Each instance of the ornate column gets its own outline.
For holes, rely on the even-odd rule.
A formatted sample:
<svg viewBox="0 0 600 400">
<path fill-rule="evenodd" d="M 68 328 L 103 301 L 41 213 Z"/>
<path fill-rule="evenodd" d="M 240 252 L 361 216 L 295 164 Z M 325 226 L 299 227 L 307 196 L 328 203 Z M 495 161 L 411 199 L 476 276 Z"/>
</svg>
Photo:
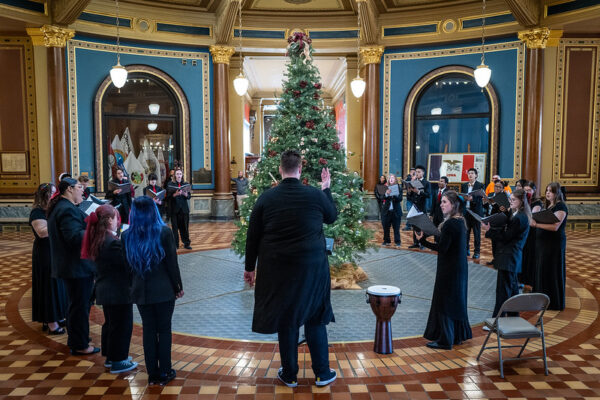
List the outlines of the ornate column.
<svg viewBox="0 0 600 400">
<path fill-rule="evenodd" d="M 40 28 L 43 36 L 44 45 L 47 49 L 48 73 L 48 95 L 50 142 L 52 181 L 56 182 L 61 172 L 71 172 L 70 145 L 67 86 L 67 75 L 65 51 L 66 42 L 76 34 L 74 30 L 52 25 L 45 25 Z"/>
<path fill-rule="evenodd" d="M 228 97 L 229 81 L 229 62 L 231 57 L 235 51 L 234 47 L 221 45 L 215 45 L 210 47 L 210 51 L 213 59 L 214 93 L 214 144 L 215 166 L 215 191 L 213 201 L 213 216 L 218 219 L 229 218 L 233 217 L 233 200 L 230 188 L 229 164 L 230 160 L 229 137 L 229 101 Z"/>
<path fill-rule="evenodd" d="M 365 76 L 366 88 L 363 103 L 363 127 L 364 131 L 363 154 L 363 168 L 364 190 L 369 192 L 373 191 L 378 178 L 380 159 L 379 151 L 380 137 L 379 133 L 380 111 L 380 81 L 379 64 L 384 50 L 383 46 L 361 47 L 360 52 L 361 59 L 365 67 Z"/>
<path fill-rule="evenodd" d="M 527 48 L 526 55 L 525 95 L 523 134 L 523 160 L 521 178 L 532 180 L 539 186 L 541 182 L 542 140 L 542 122 L 543 94 L 544 50 L 547 45 L 557 41 L 556 39 L 549 42 L 550 36 L 557 37 L 548 28 L 542 27 L 519 32 L 519 39 L 525 42 Z"/>
</svg>

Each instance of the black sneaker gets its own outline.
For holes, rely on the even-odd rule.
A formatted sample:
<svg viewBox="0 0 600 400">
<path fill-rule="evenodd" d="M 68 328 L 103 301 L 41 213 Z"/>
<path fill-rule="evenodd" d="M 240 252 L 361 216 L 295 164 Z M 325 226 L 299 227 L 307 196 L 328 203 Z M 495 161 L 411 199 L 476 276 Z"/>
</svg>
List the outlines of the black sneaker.
<svg viewBox="0 0 600 400">
<path fill-rule="evenodd" d="M 296 380 L 287 380 L 283 378 L 283 367 L 280 367 L 278 371 L 278 372 L 277 376 L 280 381 L 288 387 L 293 388 L 297 387 L 298 384 Z"/>
<path fill-rule="evenodd" d="M 165 386 L 166 385 L 174 379 L 175 379 L 176 375 L 176 371 L 174 369 L 170 369 L 172 370 L 167 374 L 161 374 L 160 378 L 159 379 L 159 383 L 161 386 Z"/>
<path fill-rule="evenodd" d="M 414 244 L 407 247 L 410 249 L 419 249 L 422 247 L 418 244 Z"/>
<path fill-rule="evenodd" d="M 185 245 L 184 244 L 184 248 L 190 250 L 192 249 L 191 245 L 189 244 Z"/>
<path fill-rule="evenodd" d="M 325 386 L 331 383 L 336 380 L 337 376 L 336 370 L 330 369 L 329 373 L 324 376 L 318 377 L 320 376 L 317 377 L 315 381 L 315 385 L 320 387 Z"/>
<path fill-rule="evenodd" d="M 480 254 L 478 253 L 474 253 L 473 258 L 474 259 L 478 259 L 480 258 Z"/>
<path fill-rule="evenodd" d="M 388 246 L 392 243 L 388 242 L 385 242 L 385 240 L 382 244 L 382 246 Z"/>
</svg>

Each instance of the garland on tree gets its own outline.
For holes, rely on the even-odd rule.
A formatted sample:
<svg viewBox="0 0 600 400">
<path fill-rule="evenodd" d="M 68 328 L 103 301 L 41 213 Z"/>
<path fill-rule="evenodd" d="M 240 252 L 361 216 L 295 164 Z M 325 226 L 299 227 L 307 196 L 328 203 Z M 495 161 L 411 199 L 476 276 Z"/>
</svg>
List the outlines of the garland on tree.
<svg viewBox="0 0 600 400">
<path fill-rule="evenodd" d="M 249 183 L 251 189 L 240 210 L 240 220 L 235 222 L 238 228 L 232 243 L 234 252 L 242 257 L 245 253 L 246 237 L 249 218 L 253 207 L 259 195 L 277 184 L 274 179 L 279 177 L 278 169 L 282 152 L 289 149 L 295 149 L 301 152 L 303 166 L 301 180 L 303 184 L 318 187 L 322 168 L 329 168 L 331 175 L 331 190 L 338 212 L 338 217 L 335 223 L 324 227 L 326 237 L 334 238 L 334 253 L 329 257 L 330 265 L 335 269 L 346 263 L 355 265 L 361 254 L 372 246 L 369 242 L 373 235 L 372 231 L 364 227 L 363 223 L 365 212 L 361 188 L 362 180 L 357 174 L 348 171 L 345 164 L 345 151 L 338 139 L 333 112 L 324 108 L 319 72 L 312 62 L 312 52 L 311 39 L 302 32 L 295 32 L 288 40 L 287 54 L 289 61 L 283 84 L 283 89 L 269 139 L 252 178 Z"/>
</svg>

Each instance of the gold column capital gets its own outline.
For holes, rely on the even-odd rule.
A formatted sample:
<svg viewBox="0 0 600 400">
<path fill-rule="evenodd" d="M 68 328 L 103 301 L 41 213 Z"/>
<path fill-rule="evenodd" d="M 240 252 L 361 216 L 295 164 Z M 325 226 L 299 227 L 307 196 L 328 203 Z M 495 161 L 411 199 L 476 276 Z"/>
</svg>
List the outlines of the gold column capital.
<svg viewBox="0 0 600 400">
<path fill-rule="evenodd" d="M 359 50 L 362 63 L 366 65 L 369 64 L 380 64 L 381 57 L 384 51 L 384 46 L 372 46 L 370 47 L 361 47 Z"/>
<path fill-rule="evenodd" d="M 75 30 L 52 25 L 44 25 L 39 28 L 28 28 L 26 32 L 31 36 L 33 44 L 38 46 L 43 44 L 46 47 L 65 47 L 68 40 L 70 40 L 75 34 Z"/>
<path fill-rule="evenodd" d="M 209 49 L 211 54 L 213 58 L 213 63 L 222 64 L 229 64 L 231 56 L 235 53 L 235 48 L 231 46 L 217 45 L 212 45 Z"/>
<path fill-rule="evenodd" d="M 546 27 L 540 27 L 518 32 L 518 37 L 521 41 L 525 42 L 526 46 L 531 49 L 543 49 L 547 47 L 556 47 L 561 36 L 562 36 L 563 30 L 551 30 Z"/>
</svg>

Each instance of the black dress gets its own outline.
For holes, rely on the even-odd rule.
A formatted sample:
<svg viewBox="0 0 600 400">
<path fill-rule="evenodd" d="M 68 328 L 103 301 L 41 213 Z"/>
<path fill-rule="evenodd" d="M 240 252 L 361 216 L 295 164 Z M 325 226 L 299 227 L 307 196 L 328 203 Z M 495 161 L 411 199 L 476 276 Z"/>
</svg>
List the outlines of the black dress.
<svg viewBox="0 0 600 400">
<path fill-rule="evenodd" d="M 566 271 L 565 257 L 566 249 L 566 242 L 565 227 L 567 218 L 566 216 L 557 231 L 549 231 L 540 228 L 536 229 L 536 283 L 533 291 L 547 294 L 550 298 L 549 310 L 564 310 L 565 306 L 565 293 Z M 568 210 L 565 202 L 559 202 L 550 209 L 552 212 L 563 211 L 568 215 Z"/>
<path fill-rule="evenodd" d="M 424 337 L 429 340 L 434 341 L 443 346 L 451 346 L 472 338 L 472 333 L 468 318 L 467 309 L 468 270 L 466 250 L 466 226 L 463 218 L 449 218 L 442 225 L 440 238 L 438 243 L 432 243 L 421 239 L 421 244 L 438 252 L 436 277 L 430 311 Z"/>
<path fill-rule="evenodd" d="M 536 277 L 535 271 L 536 265 L 535 253 L 537 229 L 533 227 L 530 227 L 527 239 L 523 251 L 522 271 L 519 275 L 519 282 L 523 284 L 533 286 L 535 285 Z M 542 202 L 538 199 L 530 205 L 532 210 L 535 206 L 543 207 Z"/>
<path fill-rule="evenodd" d="M 32 209 L 30 214 L 29 223 L 32 227 L 35 238 L 32 253 L 32 320 L 38 322 L 47 323 L 60 321 L 64 319 L 66 315 L 67 305 L 67 297 L 63 281 L 52 277 L 51 276 L 50 242 L 48 237 L 44 238 L 40 238 L 33 228 L 32 222 L 36 220 L 46 220 L 45 211 L 40 207 Z"/>
</svg>

